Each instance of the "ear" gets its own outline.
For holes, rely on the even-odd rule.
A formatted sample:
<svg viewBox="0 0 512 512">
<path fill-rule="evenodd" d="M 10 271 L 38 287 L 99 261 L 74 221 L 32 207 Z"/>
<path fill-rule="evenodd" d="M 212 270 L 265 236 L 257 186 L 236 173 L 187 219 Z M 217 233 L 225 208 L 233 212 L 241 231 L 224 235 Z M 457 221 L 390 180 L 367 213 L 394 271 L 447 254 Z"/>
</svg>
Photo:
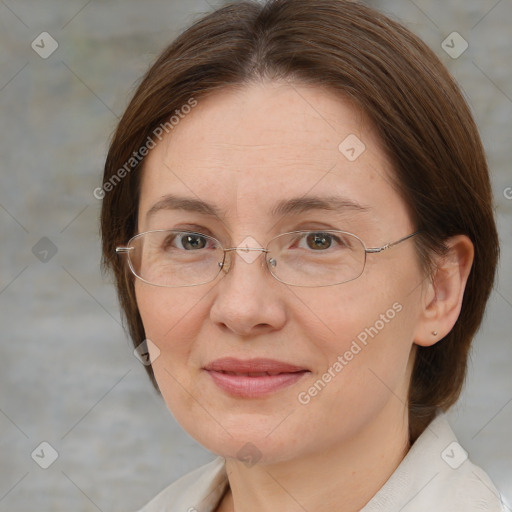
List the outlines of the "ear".
<svg viewBox="0 0 512 512">
<path fill-rule="evenodd" d="M 474 245 L 466 235 L 458 235 L 446 240 L 447 251 L 445 255 L 436 257 L 435 270 L 422 295 L 422 309 L 415 333 L 414 342 L 421 346 L 430 346 L 438 342 L 450 332 L 458 318 L 460 313 L 465 288 L 474 258 Z"/>
</svg>

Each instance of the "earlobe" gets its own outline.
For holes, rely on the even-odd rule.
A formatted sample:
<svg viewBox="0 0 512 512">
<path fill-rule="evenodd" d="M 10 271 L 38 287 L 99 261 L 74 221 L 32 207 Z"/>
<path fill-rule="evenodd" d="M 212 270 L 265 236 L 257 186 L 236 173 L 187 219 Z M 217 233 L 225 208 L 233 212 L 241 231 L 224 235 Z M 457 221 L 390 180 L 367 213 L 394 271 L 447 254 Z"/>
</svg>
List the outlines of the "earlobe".
<svg viewBox="0 0 512 512">
<path fill-rule="evenodd" d="M 414 340 L 417 345 L 424 346 L 430 346 L 438 342 L 450 332 L 459 317 L 466 285 L 474 258 L 474 245 L 466 235 L 456 235 L 445 242 L 447 249 L 444 255 L 436 257 L 435 269 L 423 295 L 423 307 L 420 320 L 417 326 Z"/>
</svg>

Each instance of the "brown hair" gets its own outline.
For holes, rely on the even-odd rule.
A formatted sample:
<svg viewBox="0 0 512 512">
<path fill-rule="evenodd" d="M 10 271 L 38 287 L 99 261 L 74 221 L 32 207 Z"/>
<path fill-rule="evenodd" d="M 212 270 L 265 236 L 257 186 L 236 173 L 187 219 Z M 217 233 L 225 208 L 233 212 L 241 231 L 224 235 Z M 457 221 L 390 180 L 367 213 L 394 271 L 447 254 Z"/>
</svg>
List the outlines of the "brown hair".
<svg viewBox="0 0 512 512">
<path fill-rule="evenodd" d="M 404 27 L 372 9 L 348 0 L 271 0 L 266 3 L 245 1 L 228 4 L 196 22 L 170 45 L 147 72 L 117 127 L 105 163 L 101 227 L 104 269 L 112 271 L 128 331 L 136 347 L 146 338 L 135 298 L 133 276 L 115 252 L 116 245 L 123 244 L 135 234 L 143 158 L 137 153 L 156 129 L 192 98 L 197 100 L 220 89 L 263 79 L 286 79 L 323 86 L 350 99 L 364 111 L 373 124 L 393 165 L 397 186 L 409 207 L 413 223 L 423 232 L 414 240 L 425 269 L 430 268 L 433 253 L 443 252 L 443 241 L 454 235 L 466 234 L 474 244 L 475 255 L 459 318 L 449 335 L 431 347 L 418 347 L 409 392 L 410 437 L 413 442 L 434 416 L 437 408 L 447 409 L 458 399 L 464 380 L 470 343 L 481 322 L 487 300 L 492 289 L 499 248 L 492 206 L 492 195 L 484 151 L 471 113 L 456 84 L 435 54 L 420 40 Z M 156 388 L 152 367 L 146 368 Z"/>
</svg>

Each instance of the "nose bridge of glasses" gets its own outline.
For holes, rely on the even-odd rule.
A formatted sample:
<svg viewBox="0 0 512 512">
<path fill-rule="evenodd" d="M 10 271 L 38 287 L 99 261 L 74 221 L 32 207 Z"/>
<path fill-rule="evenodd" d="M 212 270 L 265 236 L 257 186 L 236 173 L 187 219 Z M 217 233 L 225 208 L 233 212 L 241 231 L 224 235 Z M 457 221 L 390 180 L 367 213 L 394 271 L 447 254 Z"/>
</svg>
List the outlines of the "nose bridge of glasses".
<svg viewBox="0 0 512 512">
<path fill-rule="evenodd" d="M 240 246 L 242 247 L 236 247 L 226 248 L 222 250 L 225 252 L 230 252 L 235 251 L 240 254 L 240 252 L 247 253 L 251 251 L 257 251 L 266 253 L 270 252 L 265 248 L 261 247 L 262 248 L 256 247 Z"/>
<path fill-rule="evenodd" d="M 223 249 L 224 255 L 225 256 L 223 262 L 219 263 L 219 267 L 225 272 L 227 273 L 231 267 L 232 264 L 231 255 L 234 252 L 243 260 L 248 264 L 252 264 L 259 257 L 260 253 L 266 253 L 270 252 L 266 248 L 258 247 L 241 246 L 239 247 L 231 247 Z M 226 258 L 227 254 L 229 256 Z"/>
</svg>

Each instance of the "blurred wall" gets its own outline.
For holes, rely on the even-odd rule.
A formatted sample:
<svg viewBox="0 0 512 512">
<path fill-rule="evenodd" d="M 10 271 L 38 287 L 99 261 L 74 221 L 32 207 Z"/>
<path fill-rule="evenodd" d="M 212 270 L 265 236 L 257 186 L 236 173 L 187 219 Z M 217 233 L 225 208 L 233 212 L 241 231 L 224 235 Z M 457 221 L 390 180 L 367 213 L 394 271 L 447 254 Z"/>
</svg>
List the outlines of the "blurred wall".
<svg viewBox="0 0 512 512">
<path fill-rule="evenodd" d="M 151 387 L 122 329 L 113 288 L 99 273 L 98 217 L 100 204 L 92 192 L 99 185 L 109 138 L 139 78 L 163 47 L 190 23 L 222 2 L 210 0 L 154 0 L 145 3 L 134 0 L 1 0 L 0 5 L 0 230 L 0 314 L 3 335 L 0 346 L 0 512 L 37 510 L 45 511 L 136 510 L 175 478 L 213 457 L 182 431 Z M 490 161 L 499 227 L 503 245 L 499 280 L 484 324 L 475 343 L 465 395 L 449 415 L 460 440 L 476 463 L 484 467 L 508 499 L 512 499 L 512 380 L 510 371 L 512 312 L 512 152 L 511 137 L 512 101 L 512 2 L 491 0 L 377 0 L 369 3 L 402 21 L 430 45 L 460 82 L 477 119 Z"/>
</svg>

